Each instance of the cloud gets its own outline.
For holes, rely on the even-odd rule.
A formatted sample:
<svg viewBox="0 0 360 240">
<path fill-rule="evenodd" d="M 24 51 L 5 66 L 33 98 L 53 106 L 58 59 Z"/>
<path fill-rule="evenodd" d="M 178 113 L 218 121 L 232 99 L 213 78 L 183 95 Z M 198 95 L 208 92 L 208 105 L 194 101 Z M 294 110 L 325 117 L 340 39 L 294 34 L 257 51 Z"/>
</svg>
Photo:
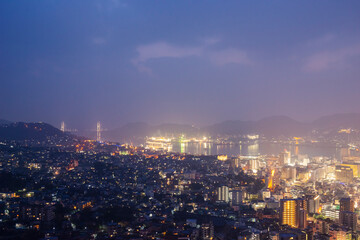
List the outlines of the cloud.
<svg viewBox="0 0 360 240">
<path fill-rule="evenodd" d="M 360 44 L 356 45 L 335 50 L 329 50 L 316 53 L 308 57 L 305 61 L 304 70 L 307 72 L 318 72 L 327 70 L 333 67 L 334 67 L 346 64 L 346 63 L 351 57 L 358 56 L 360 55 Z"/>
<path fill-rule="evenodd" d="M 103 45 L 107 43 L 107 40 L 105 38 L 101 37 L 95 37 L 93 38 L 92 39 L 92 43 L 96 45 Z"/>
<path fill-rule="evenodd" d="M 105 1 L 101 0 L 97 0 L 96 2 L 95 0 L 95 5 L 97 9 L 101 12 L 110 12 L 116 9 L 120 8 L 124 8 L 128 7 L 128 4 L 120 0 L 111 0 Z"/>
<path fill-rule="evenodd" d="M 151 59 L 164 58 L 168 57 L 171 58 L 181 58 L 191 56 L 197 56 L 201 55 L 202 49 L 203 51 L 202 47 L 182 47 L 171 45 L 167 43 L 163 42 L 158 42 L 160 43 L 156 43 L 147 45 L 140 46 L 137 48 L 138 56 L 135 60 L 135 61 L 140 62 L 145 62 Z"/>
<path fill-rule="evenodd" d="M 251 64 L 251 62 L 248 57 L 246 53 L 246 52 L 236 49 L 230 49 L 232 48 L 218 51 L 210 52 L 209 55 L 210 61 L 216 65 L 220 66 L 228 64 Z"/>
<path fill-rule="evenodd" d="M 203 39 L 204 44 L 205 46 L 209 46 L 214 45 L 220 42 L 221 41 L 220 38 L 214 37 L 209 37 L 211 38 L 207 38 Z"/>
<path fill-rule="evenodd" d="M 151 60 L 157 59 L 172 58 L 176 58 L 197 57 L 209 60 L 213 64 L 218 66 L 222 66 L 228 64 L 250 64 L 251 62 L 247 56 L 246 52 L 238 49 L 232 48 L 217 50 L 211 47 L 220 42 L 220 40 L 216 38 L 206 38 L 200 45 L 196 46 L 181 46 L 175 45 L 165 42 L 158 42 L 150 44 L 138 46 L 136 49 L 137 55 L 136 57 L 132 59 L 132 63 L 137 67 L 140 72 L 152 73 L 151 68 L 145 65 Z"/>
<path fill-rule="evenodd" d="M 123 2 L 119 0 L 111 0 L 110 3 L 112 3 L 113 7 L 117 8 L 120 7 L 126 7 L 128 6 L 127 3 Z"/>
<path fill-rule="evenodd" d="M 331 42 L 336 39 L 337 36 L 334 34 L 329 33 L 314 39 L 309 40 L 306 44 L 307 46 L 312 47 L 316 47 L 324 45 L 322 44 L 326 44 L 330 42 Z"/>
<path fill-rule="evenodd" d="M 132 63 L 137 67 L 140 72 L 144 72 L 151 75 L 152 69 L 146 66 L 146 62 L 153 59 L 170 58 L 182 58 L 192 56 L 200 56 L 203 50 L 202 47 L 182 47 L 171 45 L 165 42 L 160 42 L 151 44 L 144 45 L 137 47 L 137 51 L 138 55 L 136 58 L 132 59 Z"/>
</svg>

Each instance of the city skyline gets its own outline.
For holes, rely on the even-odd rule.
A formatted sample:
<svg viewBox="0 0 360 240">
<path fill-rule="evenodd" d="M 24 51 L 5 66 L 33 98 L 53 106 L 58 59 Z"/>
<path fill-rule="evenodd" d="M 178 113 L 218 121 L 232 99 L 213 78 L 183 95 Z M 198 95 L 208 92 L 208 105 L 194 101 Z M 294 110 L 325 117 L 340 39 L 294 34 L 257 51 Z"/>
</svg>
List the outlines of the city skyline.
<svg viewBox="0 0 360 240">
<path fill-rule="evenodd" d="M 183 0 L 83 0 L 71 1 L 49 0 L 2 0 L 0 7 L 0 239 L 80 240 L 140 240 L 360 240 L 360 27 L 360 1 L 288 0 L 257 1 Z"/>
</svg>

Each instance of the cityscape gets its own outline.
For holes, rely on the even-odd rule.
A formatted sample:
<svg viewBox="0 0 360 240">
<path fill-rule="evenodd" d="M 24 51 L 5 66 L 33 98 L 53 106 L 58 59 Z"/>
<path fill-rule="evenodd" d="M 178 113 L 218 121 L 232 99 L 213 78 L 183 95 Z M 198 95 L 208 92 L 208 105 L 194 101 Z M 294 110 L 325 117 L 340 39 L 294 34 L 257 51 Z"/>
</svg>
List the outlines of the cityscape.
<svg viewBox="0 0 360 240">
<path fill-rule="evenodd" d="M 127 239 L 131 240 L 360 240 L 360 80 L 360 2 L 356 1 L 196 1 L 136 1 L 114 0 L 45 1 L 3 0 L 0 6 L 0 239 L 79 240 Z"/>
</svg>

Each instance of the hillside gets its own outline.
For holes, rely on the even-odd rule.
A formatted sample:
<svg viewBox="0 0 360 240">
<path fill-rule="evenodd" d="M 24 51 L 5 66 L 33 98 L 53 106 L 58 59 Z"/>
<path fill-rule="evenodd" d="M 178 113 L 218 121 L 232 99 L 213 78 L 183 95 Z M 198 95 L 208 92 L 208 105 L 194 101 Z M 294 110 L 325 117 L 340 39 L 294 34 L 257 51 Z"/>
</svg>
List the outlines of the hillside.
<svg viewBox="0 0 360 240">
<path fill-rule="evenodd" d="M 43 141 L 47 139 L 52 138 L 59 137 L 59 138 L 68 136 L 68 134 L 64 133 L 58 129 L 48 124 L 44 123 L 30 123 L 18 122 L 16 123 L 12 123 L 4 125 L 0 125 L 0 140 L 8 140 L 19 141 L 28 140 Z"/>
<path fill-rule="evenodd" d="M 8 124 L 12 123 L 9 121 L 4 119 L 0 119 L 0 125 Z"/>
<path fill-rule="evenodd" d="M 312 123 L 312 126 L 317 129 L 324 130 L 329 130 L 341 128 L 349 128 L 360 129 L 360 114 L 358 113 L 348 113 L 344 114 L 337 114 L 323 117 L 316 120 Z"/>
</svg>

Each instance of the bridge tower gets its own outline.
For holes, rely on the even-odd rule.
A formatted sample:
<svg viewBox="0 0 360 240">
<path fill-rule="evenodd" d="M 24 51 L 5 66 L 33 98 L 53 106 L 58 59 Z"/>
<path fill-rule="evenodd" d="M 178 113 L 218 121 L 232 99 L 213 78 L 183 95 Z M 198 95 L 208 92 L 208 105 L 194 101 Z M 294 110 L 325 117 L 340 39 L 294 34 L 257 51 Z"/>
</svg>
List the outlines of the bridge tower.
<svg viewBox="0 0 360 240">
<path fill-rule="evenodd" d="M 97 123 L 97 141 L 99 141 L 100 143 L 101 139 L 101 124 L 99 120 Z"/>
<path fill-rule="evenodd" d="M 65 124 L 63 120 L 61 123 L 61 131 L 64 132 L 65 132 Z"/>
</svg>

